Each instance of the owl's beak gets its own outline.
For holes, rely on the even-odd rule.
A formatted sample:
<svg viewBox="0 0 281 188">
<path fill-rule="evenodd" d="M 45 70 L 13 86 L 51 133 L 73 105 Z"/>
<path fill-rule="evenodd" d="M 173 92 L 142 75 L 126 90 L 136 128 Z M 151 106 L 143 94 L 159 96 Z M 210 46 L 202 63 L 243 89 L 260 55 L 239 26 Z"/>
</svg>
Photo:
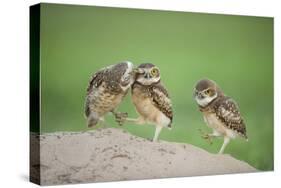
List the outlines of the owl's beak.
<svg viewBox="0 0 281 188">
<path fill-rule="evenodd" d="M 143 74 L 144 72 L 142 69 L 137 68 L 133 69 L 133 71 L 134 73 Z"/>
<path fill-rule="evenodd" d="M 203 99 L 204 97 L 202 93 L 200 91 L 197 95 L 197 96 L 199 99 Z"/>
<path fill-rule="evenodd" d="M 204 97 L 200 91 L 199 93 L 196 89 L 193 94 L 193 97 L 196 98 L 197 97 L 199 99 L 203 99 Z"/>
</svg>

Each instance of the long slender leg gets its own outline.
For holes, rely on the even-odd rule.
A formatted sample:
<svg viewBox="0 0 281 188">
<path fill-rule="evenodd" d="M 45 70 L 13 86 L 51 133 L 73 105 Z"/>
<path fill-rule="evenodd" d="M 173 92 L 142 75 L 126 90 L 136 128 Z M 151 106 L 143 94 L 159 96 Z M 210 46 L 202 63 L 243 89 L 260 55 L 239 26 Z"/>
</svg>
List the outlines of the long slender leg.
<svg viewBox="0 0 281 188">
<path fill-rule="evenodd" d="M 229 142 L 230 140 L 230 138 L 226 136 L 224 138 L 224 142 L 219 152 L 219 154 L 222 154 L 223 153 L 225 148 Z"/>
<path fill-rule="evenodd" d="M 215 130 L 212 130 L 214 131 L 210 134 L 207 134 L 211 137 L 217 137 L 221 136 L 221 134 Z"/>
<path fill-rule="evenodd" d="M 126 121 L 129 122 L 133 123 L 138 124 L 140 125 L 145 123 L 144 119 L 141 117 L 137 117 L 139 118 L 134 119 L 136 118 L 126 118 Z"/>
<path fill-rule="evenodd" d="M 144 124 L 145 122 L 145 121 L 141 116 L 137 118 L 128 118 L 126 113 L 126 115 L 125 116 L 123 112 L 120 116 L 120 114 L 116 114 L 115 117 L 116 122 L 121 126 L 122 125 L 126 122 L 128 122 L 136 124 Z"/>
<path fill-rule="evenodd" d="M 211 145 L 212 143 L 212 138 L 221 136 L 222 135 L 215 130 L 214 129 L 212 133 L 204 133 L 200 128 L 199 130 L 201 134 L 203 139 L 206 139 Z"/>
<path fill-rule="evenodd" d="M 162 129 L 162 126 L 156 125 L 155 134 L 154 135 L 153 142 L 156 142 L 158 139 L 160 133 Z"/>
<path fill-rule="evenodd" d="M 211 139 L 212 138 L 222 136 L 219 134 L 217 134 L 213 132 L 214 133 L 211 133 L 203 135 L 203 138 L 207 139 Z"/>
</svg>

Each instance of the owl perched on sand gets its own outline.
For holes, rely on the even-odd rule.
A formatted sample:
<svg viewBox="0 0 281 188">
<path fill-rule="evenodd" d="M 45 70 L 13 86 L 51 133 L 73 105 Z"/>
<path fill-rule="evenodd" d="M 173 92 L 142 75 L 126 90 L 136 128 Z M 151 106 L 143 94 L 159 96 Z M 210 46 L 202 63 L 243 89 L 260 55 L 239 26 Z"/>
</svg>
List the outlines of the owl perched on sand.
<svg viewBox="0 0 281 188">
<path fill-rule="evenodd" d="M 205 135 L 204 138 L 209 138 L 222 136 L 225 139 L 219 153 L 222 154 L 225 148 L 231 139 L 233 139 L 239 136 L 247 139 L 246 129 L 243 118 L 241 116 L 237 105 L 235 101 L 229 97 L 225 96 L 223 92 L 215 82 L 207 79 L 201 79 L 196 85 L 194 91 L 194 96 L 200 110 L 203 114 L 204 119 L 206 123 L 209 127 L 213 129 L 213 133 Z"/>
<path fill-rule="evenodd" d="M 87 90 L 86 102 L 85 107 L 85 114 L 87 118 L 88 127 L 93 127 L 101 120 L 103 123 L 104 121 L 103 117 L 109 112 L 111 112 L 117 117 L 123 114 L 121 113 L 117 113 L 114 111 L 121 102 L 124 97 L 127 93 L 135 79 L 133 65 L 131 62 L 121 62 L 123 63 L 116 64 L 102 69 L 95 73 L 92 77 L 89 83 Z"/>
<path fill-rule="evenodd" d="M 153 141 L 157 141 L 161 130 L 164 127 L 171 128 L 173 116 L 171 100 L 170 99 L 167 91 L 160 81 L 160 70 L 154 65 L 149 63 L 145 63 L 140 65 L 136 70 L 136 79 L 133 85 L 131 90 L 132 94 L 132 100 L 139 115 L 139 118 L 135 119 L 127 118 L 122 122 L 127 121 L 132 122 L 138 124 L 150 123 L 156 126 L 155 134 L 153 140 Z"/>
</svg>

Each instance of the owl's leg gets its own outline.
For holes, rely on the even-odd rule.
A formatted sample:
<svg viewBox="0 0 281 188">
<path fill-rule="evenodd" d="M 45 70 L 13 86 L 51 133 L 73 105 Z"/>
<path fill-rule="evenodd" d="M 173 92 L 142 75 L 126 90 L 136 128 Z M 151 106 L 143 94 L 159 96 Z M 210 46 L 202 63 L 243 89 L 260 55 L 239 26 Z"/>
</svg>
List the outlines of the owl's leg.
<svg viewBox="0 0 281 188">
<path fill-rule="evenodd" d="M 158 139 L 160 133 L 162 129 L 162 126 L 156 125 L 155 134 L 154 135 L 153 142 L 156 142 Z"/>
<path fill-rule="evenodd" d="M 224 142 L 219 152 L 219 154 L 222 154 L 223 153 L 225 148 L 228 144 L 230 140 L 230 138 L 226 136 L 224 138 Z"/>
<path fill-rule="evenodd" d="M 115 112 L 114 110 L 110 112 L 116 117 L 114 118 L 127 118 L 128 117 L 128 113 L 126 112 Z"/>
<path fill-rule="evenodd" d="M 110 112 L 112 112 L 112 113 L 115 117 L 116 122 L 121 126 L 125 122 L 127 117 L 128 117 L 128 113 L 124 112 L 126 113 L 122 112 L 115 112 L 114 110 Z"/>
<path fill-rule="evenodd" d="M 207 138 L 212 145 L 212 139 L 216 137 L 220 137 L 222 135 L 220 133 L 215 130 L 212 130 L 214 131 L 210 134 L 207 134 L 207 137 L 209 138 Z"/>
<path fill-rule="evenodd" d="M 119 116 L 115 116 L 116 122 L 118 122 L 119 125 L 122 125 L 126 122 L 134 123 L 135 124 L 140 124 L 138 125 L 143 124 L 145 123 L 145 121 L 141 116 L 135 119 L 136 118 L 129 118 L 125 116 L 121 116 L 117 115 Z"/>
<path fill-rule="evenodd" d="M 199 130 L 201 134 L 203 139 L 206 139 L 211 145 L 212 143 L 212 138 L 221 136 L 221 134 L 215 130 L 214 129 L 212 133 L 204 133 L 200 128 Z"/>
<path fill-rule="evenodd" d="M 145 120 L 141 117 L 137 117 L 139 118 L 134 119 L 136 118 L 126 118 L 125 121 L 140 125 L 145 123 Z"/>
<path fill-rule="evenodd" d="M 210 144 L 212 144 L 212 141 L 210 135 L 212 134 L 206 133 L 200 129 L 197 130 L 200 132 L 202 138 L 207 140 L 209 143 Z"/>
</svg>

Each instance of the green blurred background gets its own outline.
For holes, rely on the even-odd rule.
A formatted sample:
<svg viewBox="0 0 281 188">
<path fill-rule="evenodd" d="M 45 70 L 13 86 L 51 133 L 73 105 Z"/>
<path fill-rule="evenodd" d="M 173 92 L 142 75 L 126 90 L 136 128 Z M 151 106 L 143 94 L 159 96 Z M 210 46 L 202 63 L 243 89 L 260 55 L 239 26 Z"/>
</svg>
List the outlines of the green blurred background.
<svg viewBox="0 0 281 188">
<path fill-rule="evenodd" d="M 42 4 L 41 9 L 41 111 L 41 132 L 70 131 L 84 131 L 88 130 L 84 116 L 84 100 L 89 79 L 94 72 L 103 67 L 128 59 L 136 65 L 146 62 L 150 62 L 157 65 L 161 69 L 162 80 L 171 95 L 174 111 L 174 121 L 172 130 L 162 130 L 160 140 L 189 143 L 215 153 L 220 149 L 223 139 L 215 139 L 212 145 L 201 138 L 198 128 L 206 132 L 211 130 L 207 128 L 192 96 L 194 84 L 201 78 L 207 77 L 216 81 L 226 93 L 237 101 L 246 123 L 249 139 L 249 143 L 240 138 L 233 141 L 227 147 L 225 152 L 261 170 L 273 170 L 273 18 L 175 12 L 81 6 Z M 154 133 L 154 126 L 127 124 L 121 127 L 135 135 L 147 138 L 152 138 Z M 137 117 L 129 95 L 119 108 L 120 111 L 128 112 L 131 117 Z M 119 128 L 112 116 L 108 115 L 106 119 L 113 127 Z"/>
</svg>

